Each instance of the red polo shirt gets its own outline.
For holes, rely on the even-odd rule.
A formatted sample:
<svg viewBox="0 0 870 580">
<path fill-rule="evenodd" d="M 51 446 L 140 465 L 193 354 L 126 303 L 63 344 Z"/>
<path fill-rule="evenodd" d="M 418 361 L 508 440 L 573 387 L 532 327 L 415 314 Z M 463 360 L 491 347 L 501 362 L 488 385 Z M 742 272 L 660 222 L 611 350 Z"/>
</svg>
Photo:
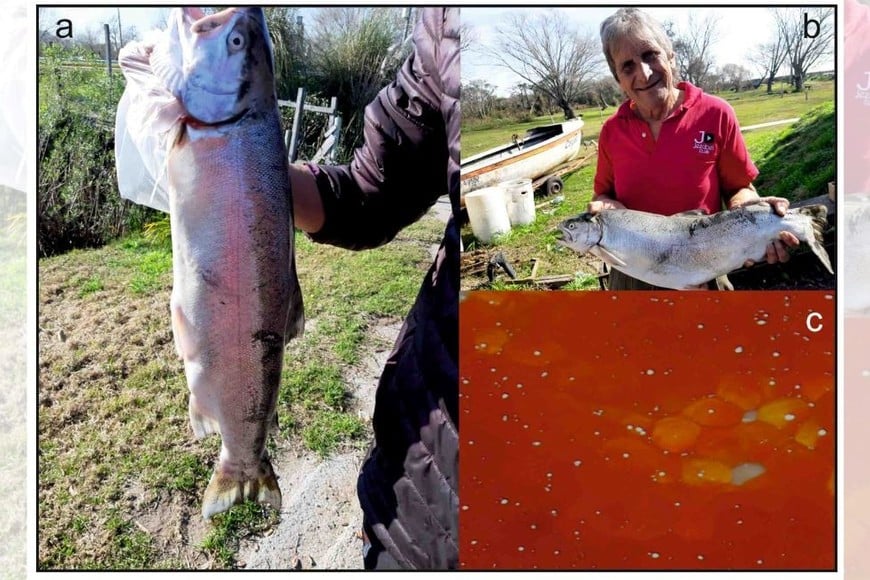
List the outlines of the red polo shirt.
<svg viewBox="0 0 870 580">
<path fill-rule="evenodd" d="M 648 124 L 633 112 L 631 103 L 627 101 L 603 124 L 599 138 L 598 162 L 594 185 L 595 194 L 612 196 L 629 208 L 666 215 L 698 209 L 714 214 L 722 208 L 721 191 L 732 191 L 749 184 L 759 173 L 750 158 L 733 110 L 725 100 L 708 94 L 687 82 L 676 85 L 685 92 L 683 103 L 663 123 L 657 141 L 653 138 Z"/>
</svg>

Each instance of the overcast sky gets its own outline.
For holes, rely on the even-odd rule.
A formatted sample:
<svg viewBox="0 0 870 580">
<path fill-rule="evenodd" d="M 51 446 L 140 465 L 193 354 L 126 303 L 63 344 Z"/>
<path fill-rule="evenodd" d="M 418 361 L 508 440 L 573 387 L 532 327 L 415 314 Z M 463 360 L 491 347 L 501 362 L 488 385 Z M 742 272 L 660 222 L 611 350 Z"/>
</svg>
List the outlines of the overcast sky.
<svg viewBox="0 0 870 580">
<path fill-rule="evenodd" d="M 676 6 L 643 8 L 660 21 L 673 21 L 680 30 L 686 30 L 690 11 L 699 22 L 709 13 L 715 13 L 718 19 L 718 40 L 714 47 L 715 62 L 717 67 L 730 63 L 739 64 L 757 74 L 747 57 L 755 45 L 771 40 L 774 35 L 773 15 L 767 7 L 742 7 L 720 6 L 712 8 Z M 473 27 L 479 44 L 492 44 L 496 35 L 495 28 L 512 12 L 522 11 L 530 17 L 544 11 L 558 11 L 565 19 L 577 24 L 581 31 L 589 31 L 597 40 L 600 23 L 617 10 L 619 6 L 605 7 L 520 8 L 511 6 L 491 7 L 462 7 L 462 22 L 468 23 Z M 495 65 L 491 60 L 472 51 L 462 53 L 462 80 L 467 82 L 477 79 L 484 80 L 497 87 L 497 95 L 507 96 L 514 85 L 522 80 L 502 66 Z M 814 69 L 833 69 L 833 59 Z M 602 74 L 610 75 L 605 64 Z"/>
</svg>

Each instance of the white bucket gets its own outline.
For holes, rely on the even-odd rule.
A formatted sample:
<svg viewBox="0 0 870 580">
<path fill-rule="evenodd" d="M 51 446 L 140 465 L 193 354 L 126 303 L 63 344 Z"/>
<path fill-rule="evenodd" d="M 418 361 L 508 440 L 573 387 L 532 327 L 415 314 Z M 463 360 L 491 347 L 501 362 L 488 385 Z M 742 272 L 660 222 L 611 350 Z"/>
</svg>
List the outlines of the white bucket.
<svg viewBox="0 0 870 580">
<path fill-rule="evenodd" d="M 505 182 L 499 184 L 499 187 L 503 188 L 505 193 L 505 201 L 507 208 L 509 219 L 512 226 L 529 224 L 535 221 L 535 208 L 532 184 L 532 180 L 528 178 L 522 178 Z"/>
<path fill-rule="evenodd" d="M 489 187 L 470 192 L 465 195 L 465 203 L 473 233 L 482 243 L 489 243 L 496 234 L 507 233 L 512 229 L 507 211 L 504 190 L 500 187 Z"/>
</svg>

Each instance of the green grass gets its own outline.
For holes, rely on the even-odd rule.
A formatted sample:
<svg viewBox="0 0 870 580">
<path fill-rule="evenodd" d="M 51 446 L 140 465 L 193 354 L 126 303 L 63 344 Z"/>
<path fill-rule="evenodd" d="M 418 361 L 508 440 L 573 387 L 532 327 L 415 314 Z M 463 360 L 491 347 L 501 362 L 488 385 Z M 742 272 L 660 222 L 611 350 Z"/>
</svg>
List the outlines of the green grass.
<svg viewBox="0 0 870 580">
<path fill-rule="evenodd" d="M 242 504 L 235 506 L 226 512 L 214 516 L 212 520 L 213 527 L 201 545 L 202 549 L 211 555 L 219 566 L 223 568 L 235 568 L 235 555 L 238 548 L 239 540 L 243 537 L 264 532 L 277 523 L 277 517 L 274 511 L 265 509 L 258 504 L 248 501 Z"/>
<path fill-rule="evenodd" d="M 801 117 L 801 121 L 792 126 L 782 125 L 748 131 L 744 135 L 750 154 L 761 172 L 755 184 L 761 195 L 778 195 L 794 201 L 827 193 L 827 182 L 834 180 L 836 169 L 835 113 L 833 102 L 833 82 L 815 82 L 808 93 L 765 94 L 765 89 L 720 95 L 731 103 L 742 127 L 793 117 Z M 556 244 L 558 222 L 584 211 L 592 196 L 596 157 L 592 157 L 588 163 L 564 178 L 563 203 L 549 204 L 536 210 L 536 220 L 530 225 L 513 228 L 509 234 L 498 238 L 488 245 L 480 245 L 467 225 L 462 230 L 464 246 L 470 250 L 482 248 L 501 251 L 517 271 L 518 278 L 530 275 L 532 257 L 538 260 L 537 276 L 574 274 L 575 279 L 563 289 L 598 289 L 594 258 L 583 259 Z M 509 140 L 511 134 L 524 132 L 526 128 L 561 120 L 542 117 L 527 123 L 515 124 L 508 122 L 469 123 L 463 127 L 462 140 L 464 157 Z M 602 122 L 615 111 L 611 108 L 604 111 L 597 109 L 584 111 L 584 140 L 597 138 Z M 515 285 L 504 284 L 504 273 L 491 285 L 482 277 L 463 279 L 463 288 L 518 289 Z M 548 200 L 537 198 L 538 203 Z"/>
</svg>

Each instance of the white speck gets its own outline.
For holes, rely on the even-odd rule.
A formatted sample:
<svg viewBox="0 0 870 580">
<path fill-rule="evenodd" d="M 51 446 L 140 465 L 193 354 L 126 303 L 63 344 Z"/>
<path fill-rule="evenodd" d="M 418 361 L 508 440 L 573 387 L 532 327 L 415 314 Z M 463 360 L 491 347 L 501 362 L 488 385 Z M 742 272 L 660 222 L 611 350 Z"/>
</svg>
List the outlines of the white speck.
<svg viewBox="0 0 870 580">
<path fill-rule="evenodd" d="M 823 436 L 827 435 L 827 431 L 824 429 L 819 429 L 817 432 L 818 436 Z"/>
<path fill-rule="evenodd" d="M 795 415 L 790 413 L 784 415 L 784 420 L 787 421 L 792 421 L 795 419 Z"/>
<path fill-rule="evenodd" d="M 766 321 L 764 320 L 757 320 L 756 323 L 758 325 L 765 325 L 766 323 Z"/>
<path fill-rule="evenodd" d="M 657 475 L 659 476 L 657 477 L 664 477 L 666 474 L 667 473 L 663 471 L 659 471 Z"/>
<path fill-rule="evenodd" d="M 738 520 L 736 521 L 737 525 L 741 525 L 743 524 L 743 520 Z"/>
<path fill-rule="evenodd" d="M 533 447 L 537 447 L 541 446 L 542 443 L 539 441 L 533 441 L 532 444 Z"/>
<path fill-rule="evenodd" d="M 633 425 L 629 424 L 625 427 L 629 430 L 633 430 L 634 429 Z"/>
<path fill-rule="evenodd" d="M 603 409 L 600 409 L 593 411 L 593 414 L 597 416 L 601 416 L 604 414 L 604 410 Z"/>
<path fill-rule="evenodd" d="M 509 421 L 508 420 L 508 415 L 503 415 L 502 417 L 502 421 L 505 422 Z"/>
<path fill-rule="evenodd" d="M 776 385 L 776 381 L 774 379 L 770 379 L 768 383 L 769 386 L 774 386 Z"/>
<path fill-rule="evenodd" d="M 707 413 L 709 414 L 713 414 L 715 413 L 715 409 L 711 408 L 708 408 Z"/>
<path fill-rule="evenodd" d="M 650 557 L 654 559 L 658 559 L 660 556 L 660 554 L 656 552 L 653 552 L 649 553 Z"/>
<path fill-rule="evenodd" d="M 554 509 L 550 512 L 552 516 L 556 517 L 558 515 L 558 511 L 555 509 Z"/>
<path fill-rule="evenodd" d="M 530 527 L 530 529 L 535 530 L 537 529 L 537 525 L 535 524 L 531 524 Z"/>
<path fill-rule="evenodd" d="M 525 550 L 524 546 L 518 546 L 517 550 L 520 552 L 523 552 Z"/>
<path fill-rule="evenodd" d="M 477 345 L 477 348 L 482 349 L 486 349 L 488 345 L 487 343 L 479 343 L 481 344 Z"/>
<path fill-rule="evenodd" d="M 543 371 L 540 376 L 543 378 L 545 378 L 547 377 L 549 373 L 547 371 Z"/>
<path fill-rule="evenodd" d="M 737 346 L 734 351 L 735 353 L 739 353 L 738 354 L 743 352 L 743 347 L 741 346 Z"/>
<path fill-rule="evenodd" d="M 502 399 L 507 399 L 509 398 L 509 394 L 507 393 L 503 393 L 501 396 Z"/>
<path fill-rule="evenodd" d="M 490 368 L 490 372 L 493 373 L 497 372 L 497 369 L 493 367 L 494 368 Z"/>
<path fill-rule="evenodd" d="M 780 353 L 778 351 L 774 351 L 772 354 L 772 356 L 776 358 L 776 357 L 780 357 Z"/>
<path fill-rule="evenodd" d="M 559 555 L 560 553 L 560 551 L 558 550 L 554 550 L 554 555 Z"/>
<path fill-rule="evenodd" d="M 463 505 L 462 508 L 463 511 L 467 511 L 469 508 L 469 506 L 467 505 Z"/>
<path fill-rule="evenodd" d="M 473 445 L 475 444 L 474 440 L 469 440 L 468 443 L 468 445 Z"/>
<path fill-rule="evenodd" d="M 582 465 L 582 461 L 580 460 L 575 460 L 573 463 L 573 464 L 575 467 L 579 467 Z"/>
<path fill-rule="evenodd" d="M 478 541 L 476 540 L 471 540 L 470 544 L 473 545 L 477 545 L 478 543 Z"/>
<path fill-rule="evenodd" d="M 697 557 L 698 560 L 704 560 L 704 556 L 700 554 Z"/>
<path fill-rule="evenodd" d="M 593 434 L 595 436 L 600 436 L 600 432 L 598 431 L 594 431 Z"/>
<path fill-rule="evenodd" d="M 801 386 L 800 384 L 796 384 L 793 389 L 800 390 Z"/>
<path fill-rule="evenodd" d="M 861 374 L 862 374 L 862 377 L 870 377 L 870 370 L 863 370 Z"/>
<path fill-rule="evenodd" d="M 521 383 L 517 383 L 516 387 L 517 389 L 521 389 L 523 388 L 523 384 Z"/>
<path fill-rule="evenodd" d="M 627 459 L 628 457 L 629 459 L 630 455 L 628 452 L 626 452 L 622 454 L 622 457 Z"/>
<path fill-rule="evenodd" d="M 500 501 L 500 504 L 502 505 L 506 505 L 510 502 L 509 501 L 507 498 L 502 498 Z"/>
<path fill-rule="evenodd" d="M 704 328 L 704 324 L 703 323 L 699 323 L 697 326 L 698 329 L 702 329 Z"/>
<path fill-rule="evenodd" d="M 541 356 L 541 352 L 537 350 L 536 349 L 533 353 L 534 356 Z"/>
<path fill-rule="evenodd" d="M 757 564 L 759 565 L 763 564 L 763 560 L 759 559 L 758 561 L 757 559 Z"/>
<path fill-rule="evenodd" d="M 653 375 L 655 373 L 654 369 L 648 369 L 646 372 L 647 375 Z"/>
</svg>

